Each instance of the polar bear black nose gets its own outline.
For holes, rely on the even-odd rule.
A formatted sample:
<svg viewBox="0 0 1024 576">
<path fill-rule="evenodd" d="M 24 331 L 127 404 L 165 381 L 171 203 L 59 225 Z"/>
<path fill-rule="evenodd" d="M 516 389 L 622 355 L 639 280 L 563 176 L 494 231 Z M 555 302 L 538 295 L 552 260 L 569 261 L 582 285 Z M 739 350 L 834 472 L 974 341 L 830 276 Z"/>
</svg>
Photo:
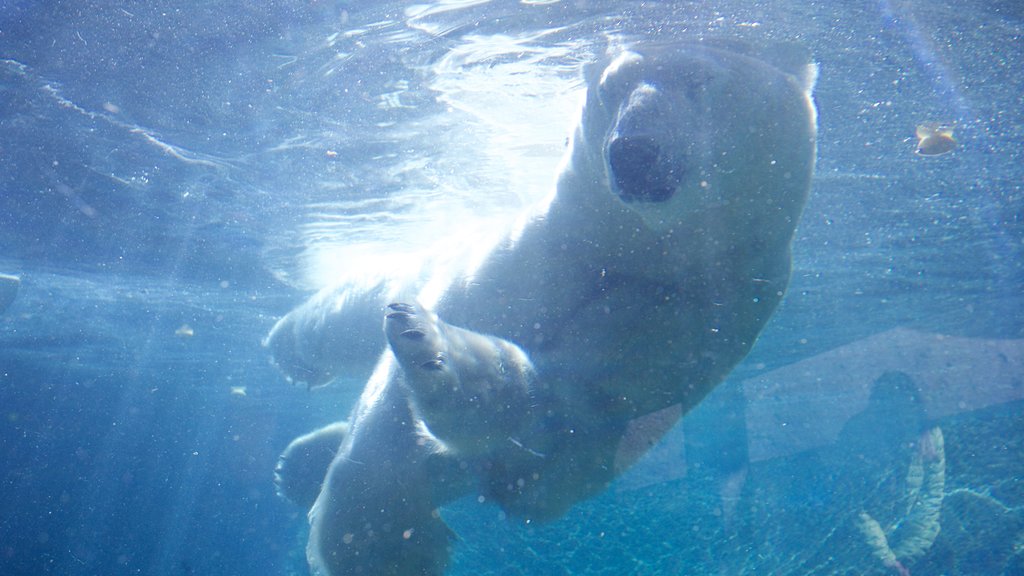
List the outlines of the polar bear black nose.
<svg viewBox="0 0 1024 576">
<path fill-rule="evenodd" d="M 610 142 L 608 148 L 608 160 L 617 195 L 625 202 L 662 202 L 671 198 L 682 180 L 680 172 L 661 152 L 661 148 L 654 138 L 647 136 L 619 136 Z"/>
</svg>

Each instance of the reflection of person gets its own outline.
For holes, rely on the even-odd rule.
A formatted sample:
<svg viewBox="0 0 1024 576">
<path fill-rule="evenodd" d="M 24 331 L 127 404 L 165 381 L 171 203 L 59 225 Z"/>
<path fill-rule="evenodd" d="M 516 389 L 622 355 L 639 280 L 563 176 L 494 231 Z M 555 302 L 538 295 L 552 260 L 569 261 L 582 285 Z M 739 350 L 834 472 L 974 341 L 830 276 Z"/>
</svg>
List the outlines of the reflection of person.
<svg viewBox="0 0 1024 576">
<path fill-rule="evenodd" d="M 944 494 L 945 474 L 944 439 L 940 427 L 926 427 L 924 411 L 916 383 L 906 373 L 890 370 L 874 381 L 867 408 L 849 421 L 838 437 L 845 454 L 856 458 L 857 472 L 863 483 L 879 482 L 879 485 L 862 484 L 862 497 L 874 493 L 894 496 L 878 505 L 892 520 L 884 525 L 875 518 L 882 515 L 876 510 L 874 516 L 865 508 L 858 513 L 856 524 L 873 554 L 883 565 L 905 576 L 910 573 L 903 563 L 920 556 L 930 549 L 939 532 L 939 515 Z M 889 486 L 884 491 L 878 488 L 901 481 L 901 475 L 894 472 L 909 459 L 909 465 L 901 486 Z M 850 493 L 851 498 L 857 498 L 857 493 Z"/>
<path fill-rule="evenodd" d="M 864 410 L 850 419 L 839 433 L 838 442 L 845 450 L 866 463 L 873 463 L 882 460 L 885 464 L 893 456 L 892 451 L 900 446 L 906 446 L 914 441 L 925 428 L 925 412 L 918 385 L 907 373 L 900 371 L 887 371 L 874 381 L 868 402 Z"/>
</svg>

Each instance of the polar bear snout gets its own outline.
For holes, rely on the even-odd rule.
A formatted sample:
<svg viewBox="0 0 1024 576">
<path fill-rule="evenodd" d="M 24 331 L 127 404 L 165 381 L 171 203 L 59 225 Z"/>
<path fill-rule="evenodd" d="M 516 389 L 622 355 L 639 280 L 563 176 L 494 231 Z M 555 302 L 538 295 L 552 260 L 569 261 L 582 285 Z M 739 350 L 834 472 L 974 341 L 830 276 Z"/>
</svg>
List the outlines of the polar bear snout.
<svg viewBox="0 0 1024 576">
<path fill-rule="evenodd" d="M 637 136 L 616 136 L 609 142 L 606 155 L 611 183 L 616 194 L 624 202 L 664 202 L 670 199 L 681 185 L 683 174 L 682 163 L 674 160 L 671 153 L 666 153 L 656 137 L 639 135 Z"/>
</svg>

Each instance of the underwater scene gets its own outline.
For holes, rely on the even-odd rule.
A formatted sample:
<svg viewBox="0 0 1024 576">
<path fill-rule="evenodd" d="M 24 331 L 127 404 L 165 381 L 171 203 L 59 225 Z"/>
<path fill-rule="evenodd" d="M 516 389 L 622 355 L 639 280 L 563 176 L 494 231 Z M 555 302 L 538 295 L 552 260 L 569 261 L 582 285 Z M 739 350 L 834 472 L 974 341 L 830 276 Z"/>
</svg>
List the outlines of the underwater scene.
<svg viewBox="0 0 1024 576">
<path fill-rule="evenodd" d="M 1016 0 L 857 1 L 361 0 L 64 1 L 2 0 L 0 15 L 0 575 L 501 575 L 945 575 L 1024 576 L 1024 5 Z"/>
</svg>

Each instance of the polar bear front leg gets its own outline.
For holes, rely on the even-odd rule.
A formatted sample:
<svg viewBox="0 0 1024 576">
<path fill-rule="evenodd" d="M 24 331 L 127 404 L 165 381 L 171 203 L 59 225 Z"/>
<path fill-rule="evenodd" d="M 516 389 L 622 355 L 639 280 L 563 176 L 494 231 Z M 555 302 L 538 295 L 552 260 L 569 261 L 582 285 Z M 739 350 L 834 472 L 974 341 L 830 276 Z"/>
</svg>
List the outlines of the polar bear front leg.
<svg viewBox="0 0 1024 576">
<path fill-rule="evenodd" d="M 517 438 L 531 423 L 534 400 L 533 396 L 534 370 L 527 355 L 516 345 L 502 339 L 473 332 L 443 323 L 431 312 L 418 305 L 394 303 L 389 305 L 385 320 L 385 330 L 390 347 L 402 369 L 404 383 L 410 391 L 414 408 L 431 433 L 455 453 L 470 456 L 483 455 L 519 442 Z"/>
</svg>

